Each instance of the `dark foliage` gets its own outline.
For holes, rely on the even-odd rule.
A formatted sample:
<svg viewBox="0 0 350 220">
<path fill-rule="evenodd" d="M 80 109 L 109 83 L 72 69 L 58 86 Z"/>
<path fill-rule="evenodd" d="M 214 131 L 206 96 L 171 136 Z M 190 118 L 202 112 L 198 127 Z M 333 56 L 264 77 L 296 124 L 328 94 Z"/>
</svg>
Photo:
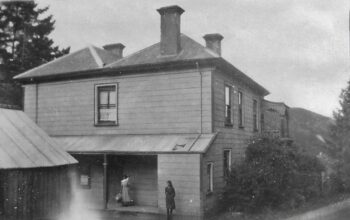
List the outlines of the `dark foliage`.
<svg viewBox="0 0 350 220">
<path fill-rule="evenodd" d="M 22 101 L 17 99 L 22 93 L 19 85 L 12 81 L 12 77 L 20 73 L 33 68 L 68 53 L 70 48 L 60 49 L 56 46 L 54 46 L 53 40 L 49 38 L 49 34 L 54 30 L 54 21 L 51 14 L 46 16 L 48 7 L 42 8 L 38 8 L 34 2 L 24 1 L 22 2 L 18 1 L 0 3 L 0 76 L 1 83 L 11 83 L 11 89 L 0 95 L 0 102 L 9 101 L 13 103 L 5 103 L 8 104 L 20 104 Z M 2 92 L 4 88 L 0 88 Z M 10 96 L 7 94 L 11 92 Z"/>
<path fill-rule="evenodd" d="M 224 206 L 237 211 L 258 211 L 265 208 L 285 208 L 296 207 L 312 197 L 319 195 L 320 191 L 320 175 L 323 168 L 316 158 L 309 156 L 300 154 L 296 147 L 286 145 L 278 139 L 267 137 L 260 137 L 252 140 L 246 151 L 246 158 L 242 163 L 233 167 L 228 179 L 226 188 L 223 197 Z"/>
<path fill-rule="evenodd" d="M 340 108 L 334 112 L 334 116 L 335 122 L 334 124 L 330 126 L 330 132 L 332 138 L 336 144 L 337 148 L 337 158 L 339 162 L 337 169 L 337 177 L 338 183 L 341 187 L 339 189 L 344 191 L 350 191 L 350 81 L 348 81 L 346 88 L 341 91 L 339 105 L 340 103 Z"/>
</svg>

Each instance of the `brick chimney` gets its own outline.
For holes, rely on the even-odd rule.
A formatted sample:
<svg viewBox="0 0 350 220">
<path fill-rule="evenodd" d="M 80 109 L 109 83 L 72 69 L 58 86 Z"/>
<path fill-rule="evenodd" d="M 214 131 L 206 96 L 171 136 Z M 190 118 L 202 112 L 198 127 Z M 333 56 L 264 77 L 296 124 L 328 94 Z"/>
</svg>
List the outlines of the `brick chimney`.
<svg viewBox="0 0 350 220">
<path fill-rule="evenodd" d="M 181 18 L 180 20 L 181 15 L 184 11 L 180 6 L 174 5 L 175 6 L 162 7 L 157 10 L 161 16 L 161 32 L 160 51 L 161 55 L 174 55 L 178 54 L 181 50 L 181 41 L 180 22 Z"/>
<path fill-rule="evenodd" d="M 208 34 L 202 37 L 205 39 L 206 43 L 206 47 L 214 52 L 220 56 L 221 56 L 221 42 L 223 38 L 224 37 L 220 34 L 216 33 L 212 34 Z"/>
<path fill-rule="evenodd" d="M 103 48 L 108 51 L 115 55 L 117 58 L 118 59 L 124 58 L 123 57 L 123 50 L 125 47 L 123 44 L 119 43 L 114 43 L 116 44 L 112 44 L 104 45 Z"/>
</svg>

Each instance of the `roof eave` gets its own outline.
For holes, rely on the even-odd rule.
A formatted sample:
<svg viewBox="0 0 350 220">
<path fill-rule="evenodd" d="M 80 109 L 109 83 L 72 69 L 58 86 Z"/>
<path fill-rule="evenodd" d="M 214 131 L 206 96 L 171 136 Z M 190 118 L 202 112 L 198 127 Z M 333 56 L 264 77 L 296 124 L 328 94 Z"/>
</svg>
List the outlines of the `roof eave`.
<svg viewBox="0 0 350 220">
<path fill-rule="evenodd" d="M 264 99 L 264 101 L 269 103 L 276 104 L 284 105 L 285 107 L 289 109 L 290 107 L 286 104 L 283 102 L 277 102 Z"/>
<path fill-rule="evenodd" d="M 29 84 L 50 81 L 69 80 L 83 78 L 91 78 L 107 76 L 119 74 L 130 73 L 138 73 L 150 71 L 158 71 L 166 69 L 183 68 L 197 68 L 197 63 L 202 67 L 214 66 L 216 58 L 208 58 L 206 59 L 195 59 L 187 60 L 173 61 L 157 63 L 153 63 L 116 67 L 100 68 L 91 70 L 62 73 L 52 74 L 45 76 L 30 77 L 16 78 L 16 80 L 24 84 Z"/>
<path fill-rule="evenodd" d="M 233 72 L 240 74 L 237 76 L 241 77 L 241 80 L 245 82 L 249 85 L 253 87 L 258 90 L 258 91 L 261 95 L 266 96 L 270 94 L 270 92 L 258 83 L 231 64 L 231 63 L 220 57 L 221 58 L 217 58 L 216 63 L 217 68 L 221 69 L 235 71 Z"/>
<path fill-rule="evenodd" d="M 270 94 L 268 90 L 267 90 L 248 76 L 235 67 L 230 63 L 224 59 L 220 57 L 212 57 L 214 58 L 184 60 L 174 61 L 155 63 L 148 63 L 135 65 L 131 65 L 116 67 L 99 68 L 97 69 L 81 71 L 62 73 L 52 74 L 44 76 L 16 78 L 14 79 L 24 84 L 28 84 L 51 81 L 70 80 L 82 78 L 92 78 L 101 77 L 119 74 L 132 73 L 138 73 L 150 71 L 158 71 L 168 69 L 170 70 L 176 68 L 197 68 L 198 66 L 202 67 L 206 67 L 210 66 L 224 69 L 232 71 L 239 74 L 238 76 L 245 82 L 253 87 L 258 90 L 258 92 L 264 96 Z"/>
</svg>

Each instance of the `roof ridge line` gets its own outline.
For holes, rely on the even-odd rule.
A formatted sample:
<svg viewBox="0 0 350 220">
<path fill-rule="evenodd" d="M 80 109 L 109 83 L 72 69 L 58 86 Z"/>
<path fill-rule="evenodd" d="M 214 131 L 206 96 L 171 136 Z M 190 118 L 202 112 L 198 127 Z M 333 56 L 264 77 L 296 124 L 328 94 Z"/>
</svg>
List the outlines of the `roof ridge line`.
<svg viewBox="0 0 350 220">
<path fill-rule="evenodd" d="M 203 45 L 199 42 L 195 40 L 191 37 L 183 33 L 180 34 L 185 37 L 186 37 L 191 40 L 194 42 L 192 43 L 195 43 L 201 46 L 202 48 L 203 46 L 203 49 L 215 58 L 222 57 L 210 49 L 208 48 L 204 45 Z"/>
<path fill-rule="evenodd" d="M 122 61 L 136 54 L 143 52 L 145 50 L 158 44 L 160 44 L 160 42 L 157 42 L 153 44 L 135 52 L 129 55 L 107 65 L 104 67 L 113 68 L 113 65 L 117 64 L 117 63 Z M 204 50 L 214 57 L 215 58 L 221 57 L 219 56 L 204 46 L 187 35 L 183 33 L 180 33 L 180 37 L 184 37 L 189 39 L 193 42 L 199 45 L 204 48 Z"/>
<path fill-rule="evenodd" d="M 137 51 L 133 53 L 128 55 L 128 56 L 123 57 L 123 58 L 111 63 L 106 66 L 106 67 L 113 68 L 112 65 L 113 65 L 119 62 L 132 56 L 136 54 L 140 53 L 145 50 L 160 43 L 161 42 L 156 42 L 158 43 L 155 43 L 142 49 Z"/>
<path fill-rule="evenodd" d="M 96 51 L 93 45 L 91 43 L 88 47 L 90 52 L 96 63 L 99 68 L 103 67 L 104 65 L 104 63 L 101 58 Z"/>
<path fill-rule="evenodd" d="M 31 69 L 30 69 L 23 73 L 21 73 L 13 77 L 13 79 L 17 79 L 18 77 L 22 77 L 26 75 L 31 72 L 40 68 L 56 62 L 62 60 L 62 59 L 77 53 L 87 48 L 85 47 L 80 49 L 76 51 L 75 51 L 72 53 L 67 54 L 50 61 L 46 63 L 40 65 Z"/>
</svg>

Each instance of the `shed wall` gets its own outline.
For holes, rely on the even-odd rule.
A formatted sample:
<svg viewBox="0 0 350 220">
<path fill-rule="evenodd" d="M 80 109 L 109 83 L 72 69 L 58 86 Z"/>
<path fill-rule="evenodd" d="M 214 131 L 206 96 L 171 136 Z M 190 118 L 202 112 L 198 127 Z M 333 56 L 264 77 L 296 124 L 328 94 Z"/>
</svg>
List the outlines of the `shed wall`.
<svg viewBox="0 0 350 220">
<path fill-rule="evenodd" d="M 18 169 L 4 170 L 0 171 L 0 192 L 1 196 L 0 209 L 1 210 L 0 219 L 13 220 L 24 220 L 45 219 L 57 217 L 68 209 L 72 198 L 71 188 L 73 168 L 72 166 L 63 166 L 59 167 L 40 168 L 28 169 Z"/>
</svg>

